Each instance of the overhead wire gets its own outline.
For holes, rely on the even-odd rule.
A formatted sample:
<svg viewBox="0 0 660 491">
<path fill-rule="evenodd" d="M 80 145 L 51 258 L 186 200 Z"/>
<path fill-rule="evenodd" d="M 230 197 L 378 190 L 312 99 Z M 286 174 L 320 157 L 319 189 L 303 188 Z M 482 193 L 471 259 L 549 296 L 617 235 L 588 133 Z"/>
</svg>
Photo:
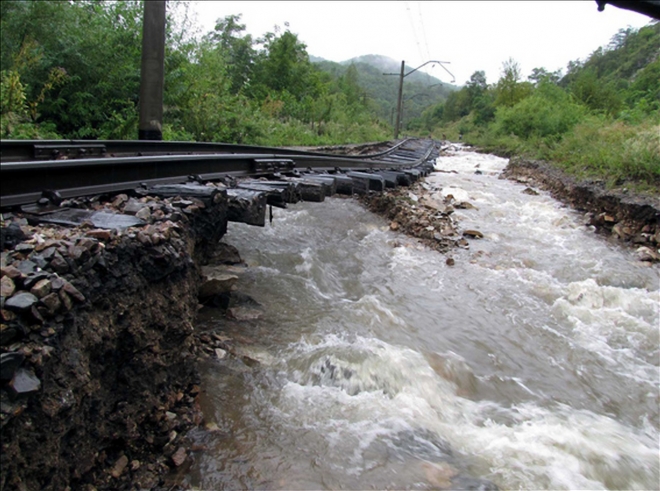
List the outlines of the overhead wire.
<svg viewBox="0 0 660 491">
<path fill-rule="evenodd" d="M 413 17 L 413 13 L 408 2 L 405 2 L 413 36 L 416 44 L 421 61 L 427 60 L 431 58 L 428 42 L 426 35 L 421 6 L 421 2 L 417 2 L 417 12 L 419 20 L 419 25 L 416 27 Z M 424 55 L 417 31 L 420 30 L 426 54 L 426 56 Z M 430 86 L 431 83 L 431 76 L 427 71 L 423 70 L 427 77 L 427 81 Z"/>
<path fill-rule="evenodd" d="M 426 51 L 426 59 L 431 59 L 428 43 L 426 35 L 421 6 L 421 2 L 417 2 L 418 12 L 421 29 L 422 37 Z M 431 75 L 425 70 L 428 85 L 431 85 Z M 432 68 L 435 66 L 433 65 L 430 67 Z"/>
<path fill-rule="evenodd" d="M 424 60 L 424 56 L 421 50 L 421 46 L 418 39 L 416 30 L 410 7 L 407 1 L 406 4 L 406 9 L 410 23 L 415 43 L 417 47 L 419 56 L 420 56 L 420 60 Z"/>
<path fill-rule="evenodd" d="M 424 22 L 422 13 L 421 2 L 417 2 L 419 16 L 422 34 L 422 37 L 426 51 L 427 58 L 431 58 L 427 39 L 426 35 Z"/>
</svg>

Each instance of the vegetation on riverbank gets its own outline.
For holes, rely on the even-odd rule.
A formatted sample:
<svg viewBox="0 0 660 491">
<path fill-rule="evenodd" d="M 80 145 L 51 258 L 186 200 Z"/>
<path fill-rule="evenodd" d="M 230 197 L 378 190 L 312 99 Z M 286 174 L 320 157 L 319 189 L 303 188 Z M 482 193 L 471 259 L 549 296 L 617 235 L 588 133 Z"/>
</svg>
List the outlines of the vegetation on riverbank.
<svg viewBox="0 0 660 491">
<path fill-rule="evenodd" d="M 522 81 L 518 64 L 511 59 L 503 63 L 501 80 L 491 85 L 487 84 L 483 72 L 475 72 L 462 89 L 449 95 L 446 102 L 430 108 L 410 126 L 411 130 L 432 131 L 435 136 L 445 135 L 451 139 L 460 139 L 487 151 L 505 155 L 516 155 L 553 162 L 567 172 L 581 178 L 604 181 L 610 187 L 625 184 L 641 190 L 660 192 L 660 23 L 654 22 L 638 30 L 628 29 L 620 31 L 605 48 L 599 48 L 585 61 L 570 61 L 567 74 L 549 73 L 543 68 L 536 68 L 527 81 Z"/>
<path fill-rule="evenodd" d="M 511 58 L 503 63 L 501 79 L 489 85 L 483 71 L 476 71 L 460 90 L 418 80 L 428 98 L 405 97 L 405 134 L 463 141 L 490 152 L 546 160 L 579 177 L 604 181 L 608 186 L 624 185 L 657 192 L 660 188 L 660 23 L 655 21 L 640 29 L 624 29 L 586 59 L 569 62 L 565 74 L 536 67 L 524 82 L 519 64 Z M 163 139 L 283 146 L 314 146 L 381 141 L 391 138 L 397 77 L 382 77 L 382 69 L 367 66 L 382 57 L 362 57 L 350 65 L 311 61 L 304 44 L 292 31 L 277 28 L 257 39 L 246 33 L 239 14 L 218 19 L 215 29 L 202 37 L 187 16 L 188 3 L 169 0 Z M 137 137 L 141 41 L 142 1 L 132 0 L 121 2 L 79 0 L 72 2 L 9 1 L 0 3 L 2 34 L 0 56 L 1 79 L 0 138 L 133 139 Z"/>
</svg>

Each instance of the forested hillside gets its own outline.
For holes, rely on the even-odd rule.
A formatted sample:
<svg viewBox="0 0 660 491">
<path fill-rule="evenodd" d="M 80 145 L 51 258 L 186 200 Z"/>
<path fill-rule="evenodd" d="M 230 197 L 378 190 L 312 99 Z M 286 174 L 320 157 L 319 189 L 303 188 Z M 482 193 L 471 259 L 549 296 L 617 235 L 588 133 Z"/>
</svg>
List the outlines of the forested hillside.
<svg viewBox="0 0 660 491">
<path fill-rule="evenodd" d="M 621 184 L 625 181 L 657 192 L 660 187 L 660 23 L 654 22 L 638 30 L 625 29 L 618 32 L 607 46 L 599 48 L 585 60 L 569 61 L 566 73 L 550 72 L 543 68 L 535 68 L 527 80 L 522 80 L 519 65 L 512 58 L 504 62 L 500 79 L 490 85 L 481 71 L 475 72 L 463 88 L 449 95 L 447 101 L 428 108 L 419 119 L 408 124 L 408 131 L 430 132 L 456 139 L 461 135 L 465 141 L 487 150 L 507 154 L 520 154 L 533 158 L 549 160 L 580 176 L 607 180 L 609 185 Z"/>
<path fill-rule="evenodd" d="M 394 124 L 401 66 L 401 61 L 378 55 L 365 55 L 340 63 L 336 63 L 324 60 L 316 60 L 315 64 L 323 71 L 328 73 L 335 77 L 345 77 L 350 71 L 356 79 L 376 116 L 381 120 L 387 121 L 390 125 Z M 404 71 L 406 75 L 403 87 L 403 115 L 402 124 L 420 117 L 423 110 L 430 106 L 445 101 L 451 92 L 458 89 L 458 87 L 434 77 L 420 70 L 412 72 L 416 67 L 406 65 Z M 447 74 L 447 81 L 452 78 Z"/>
</svg>

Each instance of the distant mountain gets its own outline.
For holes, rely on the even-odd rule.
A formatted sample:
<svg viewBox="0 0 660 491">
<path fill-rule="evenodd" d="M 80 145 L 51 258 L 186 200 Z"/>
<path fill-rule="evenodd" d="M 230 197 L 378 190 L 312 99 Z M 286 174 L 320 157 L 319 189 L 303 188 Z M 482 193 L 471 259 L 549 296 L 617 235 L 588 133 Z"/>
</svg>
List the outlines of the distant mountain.
<svg viewBox="0 0 660 491">
<path fill-rule="evenodd" d="M 372 54 L 353 58 L 340 63 L 328 61 L 321 58 L 310 56 L 310 61 L 316 64 L 319 68 L 335 77 L 342 77 L 346 72 L 349 66 L 354 65 L 358 74 L 358 82 L 372 102 L 377 116 L 383 120 L 393 122 L 398 95 L 399 77 L 401 62 L 385 56 Z M 446 83 L 420 70 L 404 78 L 403 90 L 404 108 L 403 114 L 404 122 L 420 116 L 422 111 L 428 107 L 444 101 L 452 91 L 458 90 L 458 86 Z M 405 73 L 409 72 L 414 68 L 406 66 Z M 386 73 L 395 75 L 384 75 Z"/>
<path fill-rule="evenodd" d="M 372 66 L 380 70 L 384 73 L 389 73 L 400 74 L 401 68 L 401 62 L 386 56 L 370 54 L 357 57 L 341 62 L 341 64 L 347 66 L 351 64 L 364 63 Z M 407 81 L 413 80 L 423 84 L 431 85 L 441 83 L 448 86 L 452 86 L 452 84 L 448 84 L 434 77 L 423 71 L 417 71 L 405 77 Z M 406 65 L 403 73 L 408 73 L 415 68 L 407 65 Z M 456 86 L 456 90 L 460 87 Z M 431 65 L 427 65 L 429 68 Z"/>
<path fill-rule="evenodd" d="M 385 72 L 393 72 L 400 73 L 400 62 L 386 56 L 370 54 L 357 57 L 341 62 L 342 65 L 349 65 L 352 63 L 365 63 L 377 68 Z"/>
</svg>

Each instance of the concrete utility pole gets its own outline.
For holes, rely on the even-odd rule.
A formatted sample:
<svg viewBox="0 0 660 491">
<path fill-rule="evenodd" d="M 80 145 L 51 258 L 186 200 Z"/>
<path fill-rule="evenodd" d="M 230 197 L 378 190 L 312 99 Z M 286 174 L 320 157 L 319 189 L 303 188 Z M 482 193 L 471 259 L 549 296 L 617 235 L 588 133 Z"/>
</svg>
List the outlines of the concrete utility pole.
<svg viewBox="0 0 660 491">
<path fill-rule="evenodd" d="M 397 114 L 394 135 L 395 140 L 398 138 L 400 126 L 402 107 L 403 82 L 403 80 L 406 75 L 404 75 L 405 65 L 405 61 L 402 61 L 401 64 L 398 93 L 397 110 Z"/>
<path fill-rule="evenodd" d="M 397 139 L 399 135 L 401 118 L 402 108 L 403 81 L 405 77 L 413 73 L 429 63 L 437 63 L 449 73 L 452 77 L 451 83 L 455 83 L 455 78 L 443 64 L 447 64 L 450 62 L 444 62 L 435 60 L 431 60 L 426 62 L 409 72 L 404 74 L 405 68 L 405 60 L 401 62 L 401 70 L 399 76 L 399 83 L 397 107 L 397 116 L 394 131 L 394 139 Z M 383 75 L 398 75 L 394 73 L 383 73 Z"/>
<path fill-rule="evenodd" d="M 166 8 L 166 0 L 144 0 L 143 28 L 139 114 L 139 125 L 138 140 L 162 140 L 163 97 L 164 85 L 164 64 L 165 42 Z"/>
<path fill-rule="evenodd" d="M 404 120 L 404 103 L 407 101 L 420 97 L 428 97 L 431 95 L 427 93 L 418 93 L 407 97 L 403 98 L 401 105 L 401 119 L 400 123 L 402 124 Z M 435 86 L 441 85 L 443 84 L 434 84 L 426 88 L 431 88 Z"/>
</svg>

